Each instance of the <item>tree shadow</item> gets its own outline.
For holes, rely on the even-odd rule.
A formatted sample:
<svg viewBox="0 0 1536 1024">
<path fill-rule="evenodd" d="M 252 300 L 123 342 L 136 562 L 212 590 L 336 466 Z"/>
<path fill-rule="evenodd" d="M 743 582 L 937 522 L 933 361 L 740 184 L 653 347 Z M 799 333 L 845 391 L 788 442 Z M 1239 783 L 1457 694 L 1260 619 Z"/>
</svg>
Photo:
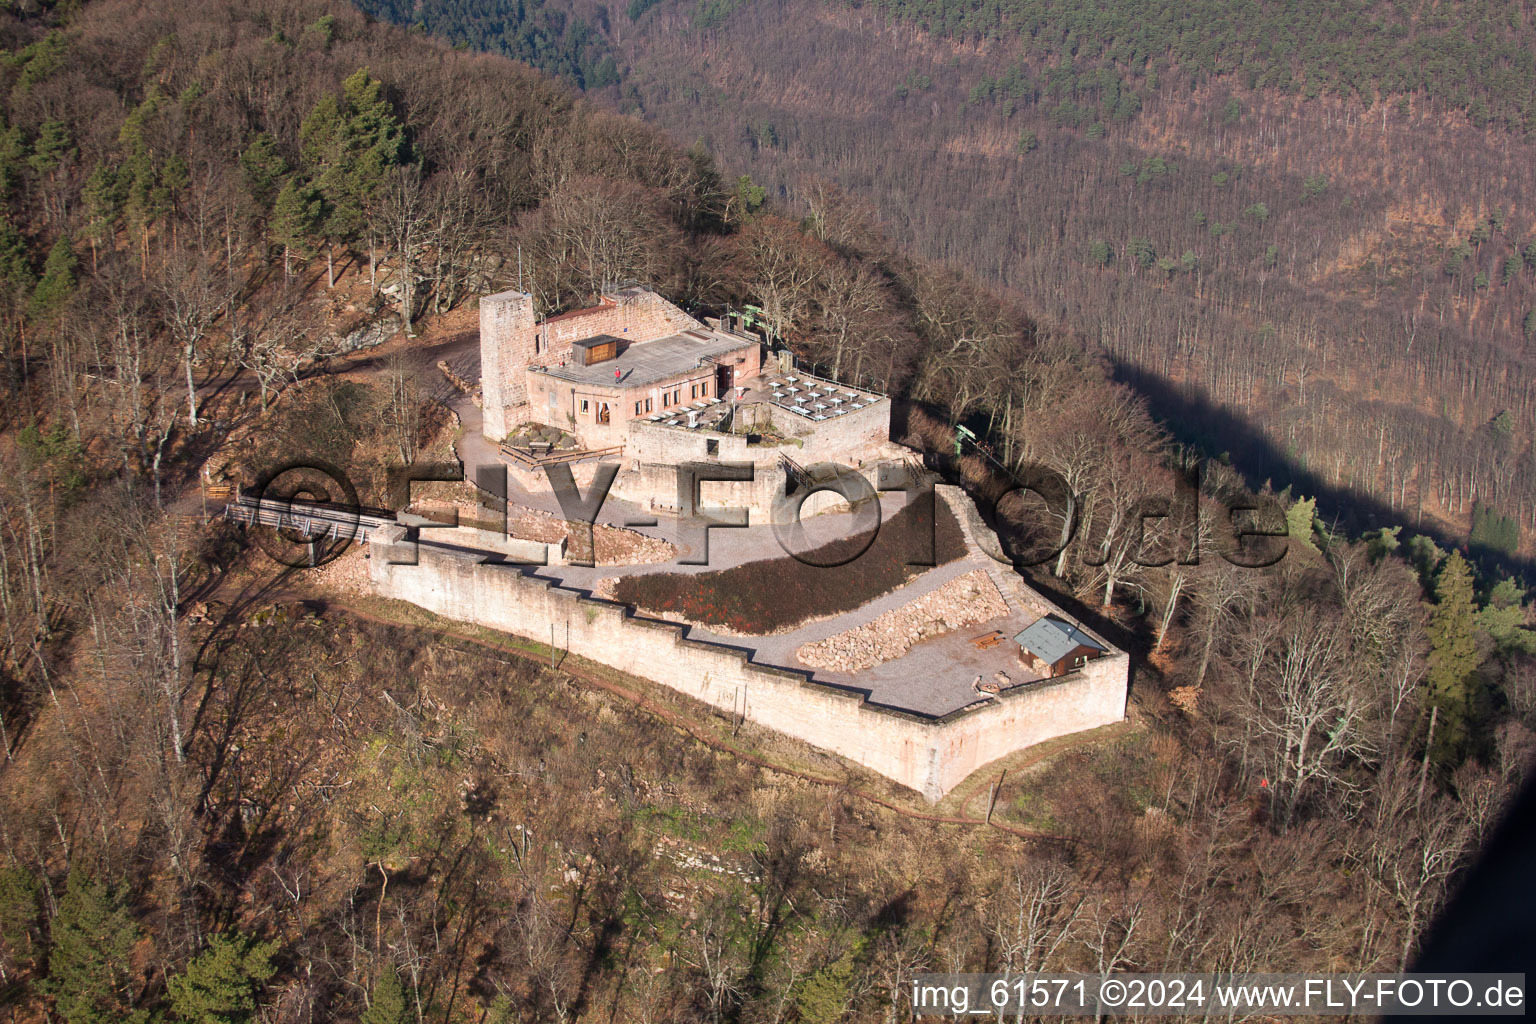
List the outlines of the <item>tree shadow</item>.
<svg viewBox="0 0 1536 1024">
<path fill-rule="evenodd" d="M 1395 509 L 1379 499 L 1354 489 L 1331 484 L 1314 472 L 1297 464 L 1243 417 L 1159 375 L 1116 362 L 1115 376 L 1145 398 L 1150 411 L 1177 440 L 1209 457 L 1227 462 L 1255 492 L 1267 485 L 1278 492 L 1288 487 L 1293 495 L 1311 497 L 1317 500 L 1317 516 L 1332 528 L 1353 536 L 1384 527 L 1402 526 L 1401 540 L 1423 535 L 1444 550 L 1461 549 L 1485 576 L 1514 575 L 1529 585 L 1536 580 L 1536 563 L 1528 558 L 1503 554 L 1480 546 L 1469 549 L 1466 539 L 1450 534 L 1433 523 L 1412 523 L 1410 513 Z"/>
</svg>

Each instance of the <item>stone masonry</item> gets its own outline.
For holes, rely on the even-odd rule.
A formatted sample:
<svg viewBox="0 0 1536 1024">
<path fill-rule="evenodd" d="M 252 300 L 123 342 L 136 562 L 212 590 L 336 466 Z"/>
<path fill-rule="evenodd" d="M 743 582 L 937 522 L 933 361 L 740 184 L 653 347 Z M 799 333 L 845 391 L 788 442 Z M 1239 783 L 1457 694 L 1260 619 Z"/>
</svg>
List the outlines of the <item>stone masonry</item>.
<svg viewBox="0 0 1536 1024">
<path fill-rule="evenodd" d="M 854 690 L 811 682 L 795 670 L 751 663 L 741 649 L 684 638 L 685 626 L 635 616 L 626 607 L 561 587 L 512 565 L 487 564 L 472 552 L 406 544 L 403 527 L 377 530 L 370 545 L 370 580 L 377 595 L 411 602 L 436 613 L 545 642 L 552 636 L 569 652 L 672 688 L 727 713 L 738 715 L 846 758 L 936 800 L 976 770 L 1001 757 L 1045 740 L 1123 720 L 1130 667 L 1127 655 L 1107 645 L 1109 653 L 1062 677 L 1028 682 L 938 718 L 870 704 Z M 959 489 L 940 485 L 939 493 L 969 529 L 981 522 L 968 498 Z M 1051 602 L 1021 586 L 1032 604 L 1058 614 Z"/>
<path fill-rule="evenodd" d="M 812 667 L 841 672 L 854 672 L 901 657 L 915 644 L 930 638 L 1007 615 L 1008 607 L 986 571 L 978 569 L 957 578 L 903 606 L 888 611 L 866 624 L 800 647 L 796 654 L 800 661 Z"/>
<path fill-rule="evenodd" d="M 526 371 L 530 365 L 570 360 L 572 342 L 605 334 L 634 345 L 703 326 L 649 289 L 630 288 L 603 295 L 596 306 L 576 310 L 540 321 L 535 316 L 532 296 L 514 289 L 480 298 L 481 362 L 485 436 L 499 442 L 509 431 L 529 418 Z"/>
</svg>

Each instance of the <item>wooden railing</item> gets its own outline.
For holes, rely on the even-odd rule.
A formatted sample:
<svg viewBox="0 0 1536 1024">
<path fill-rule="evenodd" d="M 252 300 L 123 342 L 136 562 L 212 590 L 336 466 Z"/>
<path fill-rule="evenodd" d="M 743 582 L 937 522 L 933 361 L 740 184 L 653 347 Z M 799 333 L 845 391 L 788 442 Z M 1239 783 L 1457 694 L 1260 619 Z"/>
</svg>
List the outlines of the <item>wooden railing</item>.
<svg viewBox="0 0 1536 1024">
<path fill-rule="evenodd" d="M 262 525 L 296 531 L 307 539 L 354 537 L 365 540 L 373 530 L 397 523 L 394 514 L 378 509 L 358 509 L 334 503 L 313 502 L 296 499 L 257 499 L 253 496 L 242 494 L 225 506 L 224 517 L 231 521 L 248 525 Z"/>
<path fill-rule="evenodd" d="M 547 466 L 565 463 L 572 463 L 622 454 L 625 446 L 621 444 L 605 448 L 565 450 L 551 449 L 541 452 L 504 443 L 500 447 L 501 456 L 513 461 L 525 468 L 538 469 Z"/>
</svg>

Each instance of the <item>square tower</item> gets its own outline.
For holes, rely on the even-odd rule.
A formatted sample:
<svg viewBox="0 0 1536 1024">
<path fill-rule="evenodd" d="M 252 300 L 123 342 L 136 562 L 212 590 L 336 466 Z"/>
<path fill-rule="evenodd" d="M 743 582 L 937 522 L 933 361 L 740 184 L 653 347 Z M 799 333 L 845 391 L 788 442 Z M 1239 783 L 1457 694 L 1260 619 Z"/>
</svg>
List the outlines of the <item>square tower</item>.
<svg viewBox="0 0 1536 1024">
<path fill-rule="evenodd" d="M 521 406 L 525 411 L 527 401 L 525 369 L 534 358 L 538 332 L 532 296 L 514 289 L 480 298 L 479 307 L 483 413 L 483 434 L 498 443 L 527 416 L 518 414 L 515 407 Z"/>
</svg>

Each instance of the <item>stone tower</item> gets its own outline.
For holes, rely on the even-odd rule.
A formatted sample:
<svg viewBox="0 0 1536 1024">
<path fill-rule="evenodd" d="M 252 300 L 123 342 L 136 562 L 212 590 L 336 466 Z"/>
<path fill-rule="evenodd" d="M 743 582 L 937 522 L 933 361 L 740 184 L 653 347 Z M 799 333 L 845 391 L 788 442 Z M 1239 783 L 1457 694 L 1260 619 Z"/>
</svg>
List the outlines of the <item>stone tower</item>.
<svg viewBox="0 0 1536 1024">
<path fill-rule="evenodd" d="M 479 306 L 483 415 L 483 434 L 498 443 L 526 417 L 518 414 L 517 407 L 527 408 L 525 368 L 534 358 L 538 334 L 532 296 L 514 289 L 480 298 Z"/>
</svg>

